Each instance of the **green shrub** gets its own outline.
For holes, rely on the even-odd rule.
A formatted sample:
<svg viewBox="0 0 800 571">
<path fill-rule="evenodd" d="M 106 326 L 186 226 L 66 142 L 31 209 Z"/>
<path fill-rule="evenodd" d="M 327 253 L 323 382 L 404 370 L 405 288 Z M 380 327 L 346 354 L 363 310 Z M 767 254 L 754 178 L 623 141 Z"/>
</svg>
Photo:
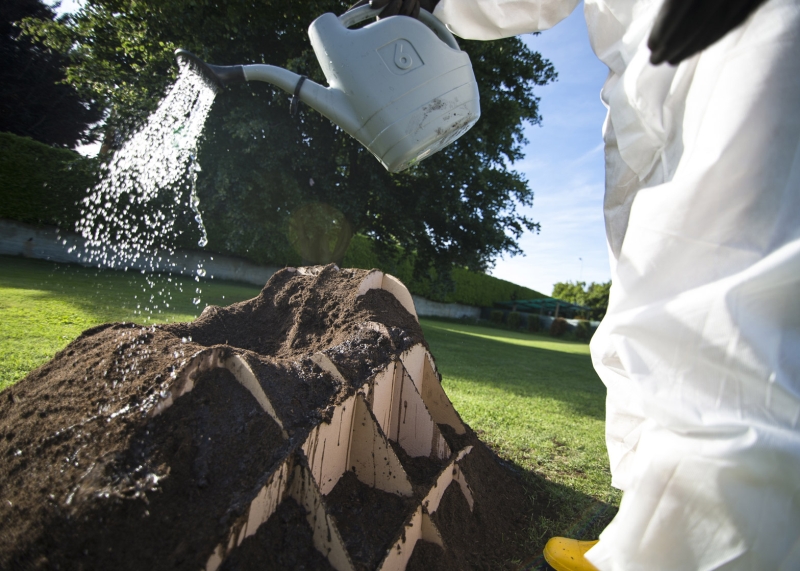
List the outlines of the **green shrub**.
<svg viewBox="0 0 800 571">
<path fill-rule="evenodd" d="M 557 317 L 551 324 L 549 332 L 551 336 L 556 337 L 562 337 L 568 330 L 568 325 L 567 320 L 561 317 Z"/>
<path fill-rule="evenodd" d="M 453 268 L 452 277 L 456 288 L 441 301 L 460 303 L 480 307 L 491 307 L 494 303 L 512 300 L 516 293 L 516 299 L 523 300 L 548 297 L 537 291 L 517 285 L 511 282 L 481 273 L 473 272 L 463 268 Z"/>
<path fill-rule="evenodd" d="M 493 310 L 490 315 L 490 321 L 495 324 L 502 324 L 504 315 L 504 312 L 501 310 Z"/>
<path fill-rule="evenodd" d="M 528 315 L 527 322 L 527 330 L 530 332 L 539 332 L 541 329 L 541 325 L 540 320 L 538 315 Z"/>
<path fill-rule="evenodd" d="M 509 327 L 513 329 L 517 329 L 520 327 L 521 317 L 519 312 L 513 311 L 507 314 L 507 323 Z"/>
<path fill-rule="evenodd" d="M 97 179 L 97 160 L 85 158 L 73 151 L 51 147 L 26 137 L 21 137 L 8 133 L 0 133 L 0 217 L 36 225 L 54 225 L 71 230 L 80 216 L 79 201 L 84 198 Z"/>
<path fill-rule="evenodd" d="M 580 320 L 576 326 L 575 331 L 575 335 L 576 339 L 584 341 L 590 341 L 593 331 L 589 322 L 585 320 Z"/>
<path fill-rule="evenodd" d="M 398 248 L 393 260 L 378 255 L 372 239 L 362 235 L 355 235 L 351 241 L 343 262 L 344 267 L 367 269 L 377 268 L 398 278 L 406 285 L 411 293 L 435 301 L 447 303 L 458 303 L 478 307 L 491 307 L 497 302 L 512 300 L 516 294 L 516 299 L 536 299 L 546 296 L 534 290 L 484 274 L 457 267 L 452 269 L 450 278 L 452 283 L 443 283 L 433 269 L 423 279 L 413 277 L 413 257 L 403 256 L 403 252 Z"/>
</svg>

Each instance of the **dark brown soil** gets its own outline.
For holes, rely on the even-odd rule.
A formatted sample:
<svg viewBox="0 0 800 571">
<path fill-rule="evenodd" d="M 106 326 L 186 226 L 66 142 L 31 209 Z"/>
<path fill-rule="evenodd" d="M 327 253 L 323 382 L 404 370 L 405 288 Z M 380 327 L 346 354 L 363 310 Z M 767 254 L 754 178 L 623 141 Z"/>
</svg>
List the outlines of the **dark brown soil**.
<svg viewBox="0 0 800 571">
<path fill-rule="evenodd" d="M 325 557 L 314 547 L 312 530 L 306 519 L 306 512 L 294 499 L 290 498 L 282 503 L 266 523 L 259 527 L 254 535 L 245 539 L 241 545 L 232 552 L 224 562 L 219 571 L 333 571 L 333 568 Z"/>
<path fill-rule="evenodd" d="M 424 496 L 428 490 L 429 484 L 442 470 L 445 467 L 446 463 L 435 458 L 425 457 L 412 457 L 406 453 L 400 445 L 395 442 L 390 441 L 392 448 L 399 459 L 411 483 L 417 496 Z"/>
<path fill-rule="evenodd" d="M 285 270 L 274 275 L 257 298 L 224 308 L 208 308 L 195 322 L 148 327 L 114 323 L 87 330 L 52 360 L 0 395 L 0 569 L 201 569 L 278 465 L 304 442 L 310 430 L 330 416 L 333 407 L 409 347 L 424 341 L 418 322 L 387 292 L 376 289 L 357 299 L 356 288 L 367 272 L 326 267 L 311 276 Z M 523 528 L 531 512 L 527 492 L 513 472 L 499 462 L 471 431 L 460 437 L 441 426 L 454 451 L 473 444 L 474 450 L 461 463 L 476 500 L 472 514 L 459 490 L 449 489 L 433 518 L 444 538 L 446 559 L 458 569 L 497 569 L 506 558 L 524 556 L 509 538 Z M 359 569 L 372 569 L 380 560 L 395 530 L 401 527 L 410 509 L 407 500 L 366 487 L 348 472 L 326 499 Z M 301 507 L 286 499 L 275 514 L 226 558 L 225 569 L 329 569 L 328 564 L 311 545 L 311 531 Z M 226 369 L 213 369 L 195 379 L 194 389 L 154 417 L 155 408 L 177 390 L 184 365 L 213 346 L 224 355 L 238 354 L 248 363 L 283 424 L 289 439 L 284 438 L 278 425 Z M 400 455 L 418 494 L 441 469 L 442 463 Z M 344 374 L 345 383 L 322 371 L 309 357 L 323 350 Z M 420 565 L 436 556 L 435 549 L 423 545 L 414 556 Z M 390 333 L 388 338 L 362 326 L 368 322 L 382 323 Z"/>
<path fill-rule="evenodd" d="M 529 554 L 525 548 L 525 535 L 529 527 L 534 508 L 531 498 L 518 473 L 503 464 L 469 429 L 466 437 L 470 439 L 474 449 L 460 462 L 474 498 L 473 512 L 456 482 L 450 483 L 438 508 L 431 517 L 444 539 L 446 556 L 453 568 L 463 570 L 482 570 L 515 569 L 507 562 L 524 559 Z"/>
<path fill-rule="evenodd" d="M 385 346 L 375 348 L 365 340 L 358 340 L 366 334 L 368 340 L 373 332 L 361 333 L 361 324 L 371 321 L 386 324 L 392 335 L 392 341 L 401 351 L 424 340 L 418 323 L 391 294 L 382 290 L 370 290 L 364 296 L 356 298 L 357 287 L 367 273 L 361 270 L 334 271 L 330 265 L 315 276 L 301 276 L 286 270 L 276 273 L 269 281 L 258 297 L 223 308 L 209 306 L 195 322 L 165 325 L 164 329 L 182 337 L 191 337 L 194 342 L 205 346 L 226 345 L 279 359 L 294 360 L 301 356 L 333 348 L 345 343 L 347 348 L 356 347 L 370 359 L 347 358 L 350 351 L 334 351 L 343 358 L 341 364 L 349 363 L 352 369 L 367 372 L 369 366 L 384 363 L 394 355 Z M 345 378 L 354 378 L 343 371 Z"/>
<path fill-rule="evenodd" d="M 100 418 L 73 429 L 51 430 L 29 460 L 20 454 L 21 462 L 10 467 L 16 477 L 4 498 L 12 513 L 8 530 L 25 549 L 10 551 L 12 567 L 47 567 L 80 568 L 91 561 L 90 568 L 203 567 L 213 547 L 206 538 L 224 535 L 229 518 L 239 515 L 250 503 L 257 481 L 283 456 L 280 429 L 229 372 L 217 369 L 200 377 L 196 389 L 180 399 L 166 413 L 139 425 L 134 415 L 122 424 Z M 31 437 L 29 430 L 13 439 Z M 170 541 L 165 541 L 164 530 L 169 530 Z"/>
<path fill-rule="evenodd" d="M 358 571 L 367 571 L 375 568 L 390 547 L 396 533 L 403 525 L 405 519 L 416 506 L 402 497 L 373 488 L 359 481 L 354 472 L 346 472 L 326 498 L 330 514 L 334 516 L 339 530 Z"/>
<path fill-rule="evenodd" d="M 407 565 L 406 571 L 428 571 L 432 570 L 441 571 L 460 571 L 456 564 L 452 559 L 448 558 L 443 548 L 437 544 L 422 540 L 419 540 L 415 546 L 411 557 Z"/>
</svg>

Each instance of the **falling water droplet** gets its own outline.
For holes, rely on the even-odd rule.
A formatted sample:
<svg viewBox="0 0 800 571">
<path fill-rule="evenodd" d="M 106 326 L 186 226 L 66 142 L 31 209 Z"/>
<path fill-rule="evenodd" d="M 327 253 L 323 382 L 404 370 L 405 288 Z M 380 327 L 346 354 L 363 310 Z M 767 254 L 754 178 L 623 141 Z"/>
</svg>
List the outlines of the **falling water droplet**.
<svg viewBox="0 0 800 571">
<path fill-rule="evenodd" d="M 196 191 L 197 178 L 200 166 L 197 160 L 197 145 L 215 94 L 189 67 L 183 66 L 177 80 L 145 125 L 120 147 L 106 164 L 100 165 L 104 177 L 79 204 L 82 210 L 76 230 L 85 239 L 85 252 L 80 253 L 82 262 L 103 267 L 138 270 L 147 277 L 148 287 L 162 299 L 150 298 L 151 306 L 136 305 L 139 314 L 161 312 L 158 302 L 173 298 L 171 288 L 182 289 L 180 284 L 165 283 L 163 278 L 150 272 L 164 272 L 176 267 L 176 238 L 185 231 L 179 227 L 180 215 L 191 207 L 200 235 L 198 247 L 204 247 L 209 243 Z"/>
</svg>

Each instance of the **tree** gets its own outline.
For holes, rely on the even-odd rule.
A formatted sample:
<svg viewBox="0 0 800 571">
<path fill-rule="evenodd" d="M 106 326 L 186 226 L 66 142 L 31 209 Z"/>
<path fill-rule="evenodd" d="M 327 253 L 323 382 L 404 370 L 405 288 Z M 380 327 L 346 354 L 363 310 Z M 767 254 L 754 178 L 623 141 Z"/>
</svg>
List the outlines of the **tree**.
<svg viewBox="0 0 800 571">
<path fill-rule="evenodd" d="M 508 166 L 522 156 L 524 122 L 536 124 L 540 119 L 533 89 L 556 78 L 554 68 L 515 37 L 495 42 L 461 42 L 471 57 L 481 91 L 482 119 L 472 130 L 453 145 L 405 173 L 390 176 L 364 148 L 316 112 L 302 106 L 296 118 L 288 113 L 288 95 L 262 83 L 233 86 L 218 96 L 210 116 L 199 158 L 204 170 L 197 183 L 210 238 L 210 246 L 245 255 L 259 262 L 280 262 L 289 255 L 288 226 L 292 213 L 309 203 L 327 204 L 343 213 L 352 230 L 375 238 L 386 258 L 402 252 L 413 256 L 420 275 L 435 267 L 440 278 L 454 265 L 481 271 L 490 267 L 495 257 L 504 252 L 519 254 L 517 240 L 524 230 L 538 231 L 538 225 L 516 211 L 519 205 L 531 205 L 533 194 L 526 180 Z M 324 11 L 343 12 L 348 4 L 337 0 L 275 0 L 218 2 L 209 0 L 88 0 L 82 11 L 61 23 L 29 23 L 27 31 L 51 47 L 79 55 L 67 73 L 70 82 L 105 103 L 108 129 L 127 133 L 146 117 L 177 72 L 172 53 L 177 46 L 190 49 L 208 62 L 220 64 L 263 62 L 283 66 L 319 82 L 325 82 L 308 40 L 307 25 Z"/>
<path fill-rule="evenodd" d="M 44 143 L 61 147 L 73 147 L 79 142 L 86 141 L 85 133 L 89 125 L 99 120 L 102 115 L 98 106 L 89 99 L 82 99 L 73 86 L 64 83 L 66 66 L 70 63 L 67 56 L 33 41 L 22 33 L 19 23 L 26 17 L 52 23 L 56 14 L 39 0 L 4 0 L 0 5 L 0 130 L 23 136 L 27 136 Z"/>
<path fill-rule="evenodd" d="M 567 302 L 585 306 L 591 308 L 589 317 L 593 319 L 603 319 L 608 306 L 611 282 L 599 283 L 592 282 L 587 288 L 586 282 L 582 281 L 576 282 L 561 282 L 554 284 L 552 297 L 563 300 Z"/>
<path fill-rule="evenodd" d="M 592 282 L 587 290 L 586 299 L 586 305 L 592 308 L 592 317 L 599 320 L 604 317 L 608 307 L 611 285 L 611 281 L 603 283 L 598 283 Z"/>
</svg>

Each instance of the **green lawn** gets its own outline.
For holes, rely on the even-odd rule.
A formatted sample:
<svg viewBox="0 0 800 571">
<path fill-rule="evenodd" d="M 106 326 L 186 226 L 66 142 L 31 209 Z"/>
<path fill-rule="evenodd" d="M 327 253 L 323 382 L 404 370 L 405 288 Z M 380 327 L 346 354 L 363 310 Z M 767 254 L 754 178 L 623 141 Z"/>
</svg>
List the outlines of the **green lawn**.
<svg viewBox="0 0 800 571">
<path fill-rule="evenodd" d="M 613 514 L 621 496 L 612 489 L 603 437 L 605 389 L 592 368 L 587 344 L 556 340 L 544 335 L 521 333 L 424 318 L 421 324 L 443 377 L 444 388 L 462 416 L 501 457 L 518 466 L 537 492 L 535 497 L 544 511 L 530 528 L 531 554 L 539 553 L 549 535 L 564 534 L 579 538 L 595 537 Z M 25 259 L 0 256 L 0 389 L 7 387 L 47 360 L 87 328 L 108 321 L 162 322 L 194 319 L 206 304 L 225 305 L 256 296 L 260 288 L 233 283 L 177 277 L 146 277 L 141 274 L 98 270 Z M 192 304 L 200 288 L 201 304 Z"/>
<path fill-rule="evenodd" d="M 137 272 L 106 271 L 0 255 L 0 390 L 22 378 L 31 370 L 44 363 L 88 327 L 111 321 L 130 321 L 141 323 L 193 320 L 207 304 L 224 305 L 254 297 L 260 291 L 258 287 L 214 280 L 195 281 L 187 277 L 159 277 L 145 276 Z M 193 299 L 199 296 L 202 302 L 194 306 Z"/>
</svg>

